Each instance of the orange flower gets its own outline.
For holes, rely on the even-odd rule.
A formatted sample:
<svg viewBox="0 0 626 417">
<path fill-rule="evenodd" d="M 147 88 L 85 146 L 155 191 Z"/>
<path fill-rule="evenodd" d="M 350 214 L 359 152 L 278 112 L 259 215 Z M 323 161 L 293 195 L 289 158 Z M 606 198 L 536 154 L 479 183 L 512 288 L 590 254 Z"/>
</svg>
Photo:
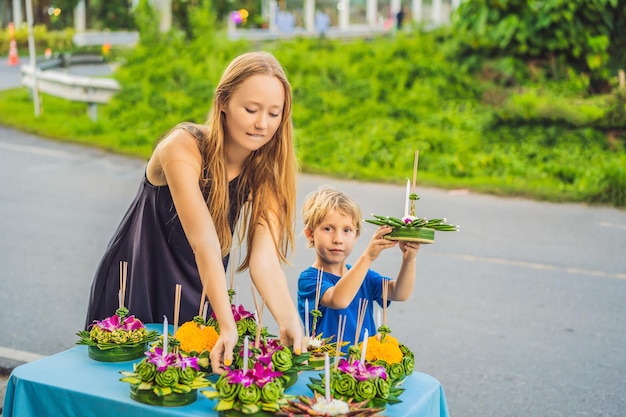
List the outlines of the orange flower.
<svg viewBox="0 0 626 417">
<path fill-rule="evenodd" d="M 203 326 L 191 321 L 181 325 L 174 336 L 180 343 L 180 347 L 183 351 L 188 352 L 194 351 L 200 353 L 205 350 L 210 351 L 214 346 L 219 336 L 214 327 L 210 326 Z"/>
<path fill-rule="evenodd" d="M 385 337 L 384 341 L 381 342 L 376 335 L 372 336 L 368 338 L 366 354 L 366 360 L 370 362 L 374 362 L 378 360 L 383 360 L 388 364 L 399 363 L 402 361 L 403 355 L 400 349 L 398 340 L 388 334 Z"/>
</svg>

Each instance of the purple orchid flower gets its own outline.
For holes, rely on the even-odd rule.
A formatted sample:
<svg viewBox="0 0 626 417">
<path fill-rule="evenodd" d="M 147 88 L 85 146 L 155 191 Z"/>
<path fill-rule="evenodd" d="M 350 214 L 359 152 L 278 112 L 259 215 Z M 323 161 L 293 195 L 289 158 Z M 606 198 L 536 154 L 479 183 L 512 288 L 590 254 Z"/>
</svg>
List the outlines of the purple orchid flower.
<svg viewBox="0 0 626 417">
<path fill-rule="evenodd" d="M 179 360 L 181 369 L 184 370 L 188 367 L 190 367 L 198 371 L 200 370 L 198 363 L 198 358 L 196 357 L 184 357 L 181 355 L 179 355 Z"/>
<path fill-rule="evenodd" d="M 136 319 L 134 315 L 131 315 L 124 320 L 123 327 L 125 330 L 130 331 L 138 330 L 142 328 L 143 328 L 143 323 L 138 319 Z"/>
<path fill-rule="evenodd" d="M 362 364 L 359 360 L 355 360 L 351 363 L 345 359 L 342 358 L 338 364 L 338 369 L 343 372 L 354 376 L 356 380 L 362 381 L 377 377 L 380 377 L 386 380 L 387 376 L 384 367 L 370 364 Z"/>
<path fill-rule="evenodd" d="M 96 321 L 95 324 L 97 326 L 104 330 L 112 332 L 118 329 L 120 324 L 120 317 L 116 315 L 114 315 L 101 321 Z"/>
<path fill-rule="evenodd" d="M 232 312 L 234 317 L 235 321 L 238 321 L 249 317 L 253 317 L 253 314 L 245 309 L 243 305 L 239 305 L 237 308 L 235 305 L 231 305 Z"/>
<path fill-rule="evenodd" d="M 147 351 L 146 354 L 149 362 L 157 366 L 157 370 L 161 372 L 166 370 L 170 365 L 174 365 L 177 361 L 177 355 L 173 353 L 168 353 L 167 355 L 163 355 L 163 348 L 159 347 L 155 347 L 154 351 Z"/>
<path fill-rule="evenodd" d="M 252 371 L 253 378 L 256 384 L 259 388 L 263 388 L 266 384 L 283 375 L 283 373 L 278 371 L 274 371 L 270 366 L 265 366 L 260 362 L 256 362 Z"/>
<path fill-rule="evenodd" d="M 241 384 L 245 387 L 250 386 L 254 381 L 252 377 L 252 374 L 249 369 L 245 375 L 242 369 L 237 369 L 231 370 L 233 369 L 226 368 L 228 373 L 228 382 L 234 384 Z"/>
</svg>

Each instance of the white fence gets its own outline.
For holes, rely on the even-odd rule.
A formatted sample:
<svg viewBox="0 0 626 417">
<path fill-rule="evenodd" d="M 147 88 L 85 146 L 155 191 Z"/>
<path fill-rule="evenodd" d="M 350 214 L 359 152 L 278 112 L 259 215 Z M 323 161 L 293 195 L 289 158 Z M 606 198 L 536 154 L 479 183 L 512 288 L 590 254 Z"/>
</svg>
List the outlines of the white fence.
<svg viewBox="0 0 626 417">
<path fill-rule="evenodd" d="M 121 89 L 118 83 L 115 79 L 109 78 L 99 78 L 75 75 L 68 74 L 64 72 L 52 70 L 42 71 L 39 66 L 33 75 L 33 66 L 25 65 L 21 65 L 21 83 L 32 90 L 42 92 L 69 100 L 73 101 L 84 102 L 88 105 L 87 111 L 91 120 L 97 120 L 97 105 L 106 103 Z"/>
</svg>

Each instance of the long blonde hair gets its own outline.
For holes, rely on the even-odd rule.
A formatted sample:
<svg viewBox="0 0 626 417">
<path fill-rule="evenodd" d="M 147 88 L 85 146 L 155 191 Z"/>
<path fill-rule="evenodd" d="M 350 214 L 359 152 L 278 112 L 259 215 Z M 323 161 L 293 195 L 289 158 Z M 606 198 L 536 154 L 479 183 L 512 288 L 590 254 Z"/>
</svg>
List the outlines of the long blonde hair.
<svg viewBox="0 0 626 417">
<path fill-rule="evenodd" d="M 294 218 L 296 195 L 296 183 L 297 165 L 293 140 L 291 115 L 292 111 L 292 97 L 291 88 L 283 68 L 273 55 L 267 52 L 249 52 L 239 56 L 232 61 L 225 70 L 216 89 L 211 109 L 206 122 L 208 129 L 202 145 L 203 167 L 205 171 L 203 187 L 210 187 L 207 204 L 213 218 L 220 242 L 223 257 L 229 252 L 232 245 L 232 237 L 228 222 L 229 201 L 228 184 L 225 165 L 224 143 L 225 139 L 223 113 L 233 93 L 248 77 L 261 74 L 275 77 L 283 84 L 285 95 L 281 122 L 272 139 L 262 147 L 252 153 L 246 160 L 239 178 L 237 196 L 249 191 L 251 198 L 244 207 L 239 239 L 242 240 L 247 231 L 247 252 L 238 270 L 242 271 L 249 267 L 251 243 L 259 223 L 265 223 L 270 231 L 281 263 L 288 263 L 287 254 L 294 245 Z"/>
</svg>

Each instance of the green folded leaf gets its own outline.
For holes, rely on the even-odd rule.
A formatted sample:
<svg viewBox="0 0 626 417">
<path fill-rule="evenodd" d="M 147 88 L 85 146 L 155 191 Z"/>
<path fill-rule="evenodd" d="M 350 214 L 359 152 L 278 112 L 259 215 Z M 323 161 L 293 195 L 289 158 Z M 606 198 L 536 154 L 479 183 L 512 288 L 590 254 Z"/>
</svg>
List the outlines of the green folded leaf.
<svg viewBox="0 0 626 417">
<path fill-rule="evenodd" d="M 182 384 L 177 384 L 172 387 L 173 392 L 180 393 L 188 393 L 192 391 L 192 389 L 190 386 Z"/>
<path fill-rule="evenodd" d="M 231 410 L 233 407 L 234 403 L 235 402 L 231 401 L 220 400 L 216 406 L 214 407 L 215 411 L 224 411 Z"/>
<path fill-rule="evenodd" d="M 153 389 L 153 391 L 156 395 L 160 397 L 168 395 L 172 393 L 173 392 L 172 388 L 168 387 L 164 387 L 156 386 Z"/>
<path fill-rule="evenodd" d="M 211 399 L 211 400 L 219 398 L 219 393 L 218 391 L 208 390 L 202 390 L 204 391 L 200 391 L 200 393 L 209 399 Z"/>
</svg>

